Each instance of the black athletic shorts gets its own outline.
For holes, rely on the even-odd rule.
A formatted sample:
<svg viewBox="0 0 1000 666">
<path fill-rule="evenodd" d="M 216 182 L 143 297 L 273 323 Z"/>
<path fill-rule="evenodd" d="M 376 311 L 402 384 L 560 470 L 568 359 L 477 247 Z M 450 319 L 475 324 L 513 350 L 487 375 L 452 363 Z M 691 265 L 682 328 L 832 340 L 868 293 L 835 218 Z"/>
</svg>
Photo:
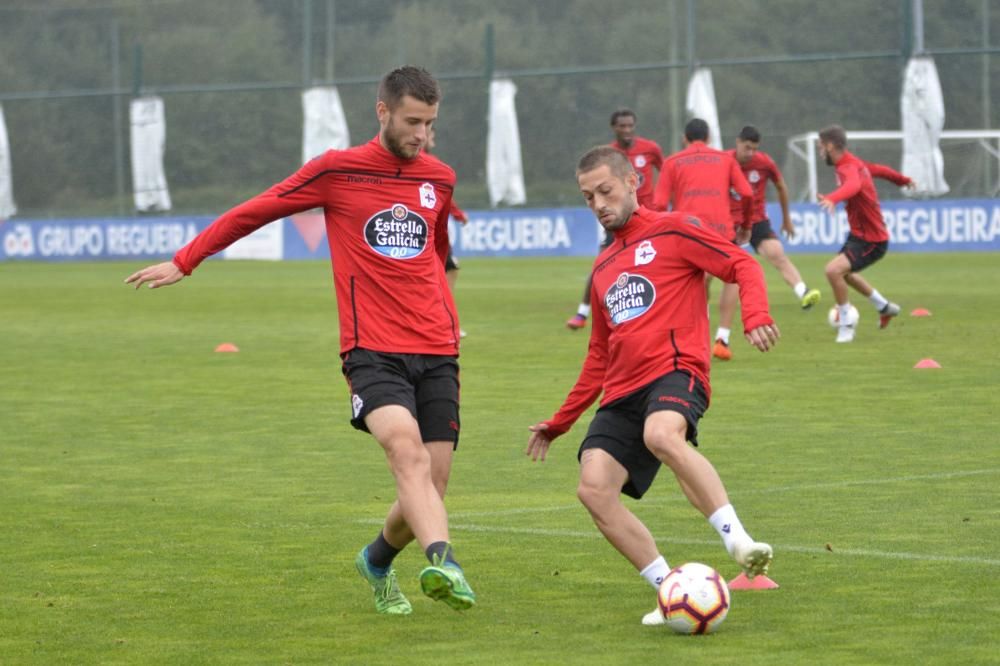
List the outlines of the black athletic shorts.
<svg viewBox="0 0 1000 666">
<path fill-rule="evenodd" d="M 652 484 L 661 464 L 645 445 L 643 433 L 646 418 L 654 412 L 665 410 L 675 411 L 683 415 L 688 422 L 687 439 L 697 447 L 697 424 L 707 408 L 707 395 L 701 382 L 684 371 L 673 371 L 643 387 L 598 409 L 578 452 L 579 460 L 585 450 L 595 448 L 606 451 L 628 471 L 628 479 L 620 492 L 637 499 L 641 498 Z"/>
<path fill-rule="evenodd" d="M 888 241 L 872 243 L 852 235 L 848 235 L 847 239 L 839 252 L 848 258 L 852 272 L 858 272 L 882 259 L 888 250 Z"/>
<path fill-rule="evenodd" d="M 356 348 L 342 355 L 342 370 L 347 380 L 351 394 L 352 414 L 351 424 L 358 430 L 369 432 L 363 419 L 374 409 L 389 405 L 399 405 L 407 408 L 417 421 L 423 441 L 452 441 L 457 449 L 460 426 L 459 413 L 459 365 L 456 357 L 418 354 L 391 354 Z"/>
<path fill-rule="evenodd" d="M 756 253 L 758 250 L 758 246 L 765 240 L 778 238 L 771 226 L 769 218 L 753 223 L 751 232 L 750 243 Z"/>
<path fill-rule="evenodd" d="M 453 253 L 449 251 L 446 259 L 445 266 L 446 271 L 458 270 L 459 266 L 458 261 L 454 258 Z"/>
</svg>

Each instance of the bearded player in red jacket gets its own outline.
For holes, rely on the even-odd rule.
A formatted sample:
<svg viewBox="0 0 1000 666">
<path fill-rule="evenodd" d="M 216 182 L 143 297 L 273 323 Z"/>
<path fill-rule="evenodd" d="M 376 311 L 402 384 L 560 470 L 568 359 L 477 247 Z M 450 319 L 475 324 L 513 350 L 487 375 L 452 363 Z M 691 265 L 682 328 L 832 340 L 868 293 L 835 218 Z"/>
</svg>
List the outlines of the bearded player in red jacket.
<svg viewBox="0 0 1000 666">
<path fill-rule="evenodd" d="M 312 160 L 284 181 L 227 212 L 166 262 L 145 268 L 126 278 L 126 283 L 157 288 L 179 282 L 207 258 L 269 222 L 315 208 L 323 208 L 337 294 L 342 362 L 351 395 L 354 428 L 371 433 L 382 447 L 396 483 L 397 496 L 377 537 L 355 557 L 356 568 L 372 587 L 377 613 L 392 615 L 408 615 L 413 608 L 399 588 L 392 560 L 410 541 L 417 540 L 431 563 L 419 574 L 423 593 L 459 611 L 473 606 L 476 598 L 453 555 L 443 499 L 458 438 L 458 316 L 445 276 L 444 263 L 449 250 L 447 223 L 456 176 L 451 168 L 424 151 L 428 133 L 437 116 L 440 97 L 439 83 L 424 69 L 407 66 L 388 73 L 380 83 L 376 106 L 380 134 L 367 144 L 340 151 L 332 150 Z"/>
<path fill-rule="evenodd" d="M 765 573 L 772 558 L 772 547 L 752 539 L 739 520 L 715 468 L 697 449 L 697 424 L 709 403 L 709 323 L 706 308 L 705 272 L 739 286 L 746 340 L 763 352 L 771 349 L 780 334 L 769 313 L 763 270 L 751 256 L 688 214 L 658 212 L 639 206 L 636 196 L 639 181 L 624 154 L 604 145 L 588 151 L 578 163 L 577 179 L 588 205 L 614 241 L 595 260 L 590 298 L 594 314 L 588 353 L 577 381 L 555 416 L 531 427 L 526 453 L 534 460 L 544 460 L 552 440 L 565 433 L 603 392 L 598 410 L 579 449 L 580 477 L 577 494 L 603 535 L 655 589 L 670 570 L 647 527 L 621 502 L 621 493 L 641 499 L 663 463 L 670 468 L 688 499 L 714 526 L 730 554 L 750 576 Z M 643 624 L 662 624 L 662 616 L 657 609 L 643 617 Z"/>
<path fill-rule="evenodd" d="M 883 258 L 889 247 L 889 234 L 882 215 L 879 199 L 872 178 L 877 177 L 889 180 L 901 186 L 913 186 L 912 180 L 888 167 L 865 162 L 848 151 L 846 131 L 840 125 L 832 125 L 819 132 L 818 142 L 819 152 L 829 166 L 835 167 L 839 187 L 829 194 L 819 196 L 819 203 L 831 216 L 835 215 L 837 203 L 844 200 L 850 231 L 845 243 L 837 255 L 826 265 L 825 272 L 837 302 L 839 324 L 836 343 L 848 343 L 854 340 L 856 323 L 851 317 L 848 286 L 867 298 L 879 313 L 879 328 L 885 328 L 901 310 L 900 306 L 884 297 L 858 273 Z"/>
</svg>

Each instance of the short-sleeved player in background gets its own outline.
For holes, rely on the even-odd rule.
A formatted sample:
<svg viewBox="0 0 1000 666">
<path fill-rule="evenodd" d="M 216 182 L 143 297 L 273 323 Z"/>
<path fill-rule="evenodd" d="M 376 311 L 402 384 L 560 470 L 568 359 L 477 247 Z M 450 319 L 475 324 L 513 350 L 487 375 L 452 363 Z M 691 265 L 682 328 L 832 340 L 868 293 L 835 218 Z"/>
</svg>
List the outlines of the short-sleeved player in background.
<svg viewBox="0 0 1000 666">
<path fill-rule="evenodd" d="M 901 310 L 899 305 L 890 301 L 858 274 L 886 255 L 889 244 L 889 234 L 883 218 L 879 200 L 873 181 L 873 176 L 889 180 L 902 187 L 914 187 L 913 180 L 886 166 L 865 162 L 848 151 L 846 131 L 840 125 L 832 125 L 820 131 L 818 141 L 820 154 L 828 165 L 835 167 L 838 186 L 833 192 L 819 196 L 819 203 L 830 215 L 834 215 L 837 203 L 844 201 L 850 230 L 845 243 L 835 257 L 826 265 L 825 272 L 837 303 L 839 324 L 836 343 L 848 343 L 854 340 L 856 323 L 850 316 L 849 286 L 868 299 L 879 313 L 879 328 L 885 328 Z"/>
<path fill-rule="evenodd" d="M 424 594 L 459 611 L 473 606 L 476 598 L 453 554 L 443 498 L 459 436 L 458 317 L 443 269 L 448 252 L 447 222 L 455 180 L 454 170 L 424 151 L 427 135 L 438 114 L 440 91 L 437 81 L 422 68 L 406 66 L 390 72 L 381 80 L 375 109 L 380 126 L 379 135 L 364 145 L 326 152 L 268 190 L 226 212 L 174 256 L 172 261 L 146 267 L 125 279 L 127 283 L 155 288 L 173 284 L 189 274 L 205 259 L 271 221 L 314 208 L 323 208 L 337 296 L 343 369 L 350 391 L 353 427 L 370 433 L 383 448 L 398 494 L 376 539 L 357 554 L 355 567 L 373 589 L 377 613 L 403 615 L 412 610 L 397 581 L 392 559 L 415 537 L 430 563 L 418 577 Z"/>
<path fill-rule="evenodd" d="M 663 464 L 670 468 L 685 495 L 716 529 L 728 552 L 750 576 L 767 572 L 773 548 L 750 537 L 737 516 L 715 467 L 697 449 L 698 423 L 710 400 L 709 324 L 706 307 L 705 272 L 739 285 L 746 340 L 763 352 L 772 348 L 780 334 L 769 314 L 763 270 L 751 256 L 686 213 L 662 213 L 639 206 L 636 196 L 639 180 L 623 154 L 604 145 L 585 153 L 577 166 L 578 184 L 589 207 L 614 241 L 595 259 L 591 297 L 594 314 L 588 352 L 578 379 L 554 417 L 529 427 L 531 433 L 525 453 L 535 460 L 544 460 L 552 440 L 565 433 L 600 395 L 600 404 L 579 450 L 580 476 L 577 494 L 603 535 L 655 589 L 670 570 L 648 528 L 621 501 L 622 494 L 641 499 Z M 643 624 L 662 624 L 662 615 L 657 610 L 643 617 Z"/>
<path fill-rule="evenodd" d="M 445 265 L 446 279 L 453 296 L 455 291 L 460 266 L 458 261 L 453 255 L 453 253 L 449 245 L 449 250 Z M 452 203 L 450 216 L 463 225 L 468 223 L 468 215 L 453 202 Z M 432 126 L 429 131 L 426 147 L 427 152 L 432 152 L 436 146 L 436 129 Z M 467 334 L 464 329 L 460 329 L 459 333 L 461 338 L 465 338 Z"/>
<path fill-rule="evenodd" d="M 611 114 L 610 125 L 616 139 L 607 145 L 623 152 L 627 156 L 635 171 L 639 180 L 637 195 L 640 206 L 652 207 L 657 172 L 661 169 L 664 157 L 660 146 L 655 142 L 636 134 L 637 116 L 633 110 L 626 108 L 619 108 Z M 584 327 L 590 314 L 590 306 L 589 297 L 591 284 L 589 276 L 576 314 L 566 322 L 567 329 L 576 330 Z M 607 234 L 599 249 L 603 250 L 612 239 Z"/>
<path fill-rule="evenodd" d="M 821 295 L 817 289 L 809 289 L 796 267 L 785 253 L 781 242 L 772 227 L 766 211 L 766 191 L 768 181 L 772 182 L 777 192 L 782 214 L 781 231 L 789 238 L 794 237 L 795 231 L 789 212 L 788 190 L 780 171 L 771 156 L 759 149 L 761 136 L 757 127 L 747 125 L 743 128 L 737 138 L 735 148 L 729 151 L 739 164 L 753 192 L 752 225 L 750 243 L 756 253 L 762 256 L 778 270 L 784 280 L 792 289 L 802 308 L 807 310 L 820 301 Z M 722 360 L 729 360 L 733 357 L 729 342 L 732 321 L 738 301 L 735 289 L 724 287 L 719 302 L 720 318 L 713 348 L 713 356 Z M 742 203 L 734 198 L 731 205 L 734 223 L 738 223 L 743 212 Z"/>
</svg>

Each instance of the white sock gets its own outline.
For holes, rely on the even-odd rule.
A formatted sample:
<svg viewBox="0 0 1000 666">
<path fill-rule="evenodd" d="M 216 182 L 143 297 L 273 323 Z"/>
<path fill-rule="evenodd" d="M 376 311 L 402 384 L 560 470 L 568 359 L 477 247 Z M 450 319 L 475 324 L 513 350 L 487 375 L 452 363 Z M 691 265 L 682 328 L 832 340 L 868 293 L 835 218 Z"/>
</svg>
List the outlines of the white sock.
<svg viewBox="0 0 1000 666">
<path fill-rule="evenodd" d="M 839 320 L 841 326 L 845 325 L 845 323 L 850 321 L 850 302 L 844 304 L 836 306 L 839 308 Z"/>
<path fill-rule="evenodd" d="M 731 329 L 719 326 L 715 338 L 717 340 L 721 340 L 727 345 L 729 344 Z"/>
<path fill-rule="evenodd" d="M 868 298 L 870 302 L 874 305 L 877 310 L 881 310 L 888 304 L 888 300 L 883 297 L 875 288 L 872 292 Z"/>
<path fill-rule="evenodd" d="M 722 539 L 728 552 L 732 555 L 736 544 L 745 541 L 752 541 L 736 514 L 735 510 L 731 504 L 726 504 L 715 511 L 708 519 L 710 523 L 716 530 Z"/>
<path fill-rule="evenodd" d="M 670 568 L 662 555 L 648 565 L 640 572 L 641 576 L 655 588 L 658 589 L 660 584 L 670 571 Z"/>
<path fill-rule="evenodd" d="M 585 318 L 589 317 L 591 310 L 591 306 L 588 304 L 580 304 L 577 311 L 577 314 Z"/>
<path fill-rule="evenodd" d="M 807 285 L 801 281 L 794 285 L 793 290 L 797 298 L 802 298 L 805 294 L 807 290 Z"/>
</svg>

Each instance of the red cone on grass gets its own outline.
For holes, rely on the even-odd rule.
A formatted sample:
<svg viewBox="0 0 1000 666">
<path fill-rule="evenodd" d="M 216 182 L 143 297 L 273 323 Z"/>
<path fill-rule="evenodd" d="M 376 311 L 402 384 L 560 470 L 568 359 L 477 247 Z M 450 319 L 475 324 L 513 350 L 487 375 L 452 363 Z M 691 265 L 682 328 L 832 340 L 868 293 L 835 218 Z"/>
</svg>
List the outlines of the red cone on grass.
<svg viewBox="0 0 1000 666">
<path fill-rule="evenodd" d="M 940 369 L 942 366 L 937 362 L 933 359 L 929 358 L 919 360 L 914 366 L 913 365 L 914 369 Z"/>
<path fill-rule="evenodd" d="M 217 352 L 223 352 L 230 353 L 239 352 L 239 348 L 235 344 L 226 342 L 228 343 L 222 343 L 217 346 L 214 351 Z"/>
<path fill-rule="evenodd" d="M 775 589 L 779 588 L 779 585 L 765 575 L 758 575 L 751 579 L 747 577 L 745 573 L 741 573 L 727 584 L 730 590 L 752 590 Z"/>
<path fill-rule="evenodd" d="M 912 310 L 910 314 L 913 317 L 929 317 L 933 314 L 930 311 L 924 308 L 917 308 Z"/>
</svg>

